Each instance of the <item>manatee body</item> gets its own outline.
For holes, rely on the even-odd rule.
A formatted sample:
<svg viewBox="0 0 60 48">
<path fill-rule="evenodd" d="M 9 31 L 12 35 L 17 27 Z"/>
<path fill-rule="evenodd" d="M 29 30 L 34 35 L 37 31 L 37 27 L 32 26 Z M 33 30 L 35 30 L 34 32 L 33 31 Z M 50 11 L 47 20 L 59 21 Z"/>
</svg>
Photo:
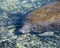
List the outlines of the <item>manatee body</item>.
<svg viewBox="0 0 60 48">
<path fill-rule="evenodd" d="M 29 14 L 25 19 L 24 17 L 24 26 L 18 31 L 22 31 L 20 32 L 24 33 L 32 31 L 37 32 L 52 31 L 60 31 L 60 2 L 57 2 L 50 4 L 35 10 Z"/>
</svg>

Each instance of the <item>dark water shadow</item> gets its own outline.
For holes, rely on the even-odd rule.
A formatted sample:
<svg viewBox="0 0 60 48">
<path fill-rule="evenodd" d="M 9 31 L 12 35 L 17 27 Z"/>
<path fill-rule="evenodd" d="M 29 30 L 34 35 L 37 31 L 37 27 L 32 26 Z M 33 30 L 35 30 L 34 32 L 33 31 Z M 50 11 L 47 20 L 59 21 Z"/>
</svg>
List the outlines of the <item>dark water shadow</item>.
<svg viewBox="0 0 60 48">
<path fill-rule="evenodd" d="M 16 17 L 17 15 L 19 17 L 18 21 L 17 19 L 15 24 L 13 24 L 17 27 L 16 28 L 14 32 L 15 35 L 19 36 L 23 34 L 23 33 L 18 30 L 24 25 L 24 20 L 23 19 L 32 11 L 28 11 L 30 12 L 26 12 L 28 13 L 26 14 L 17 13 Z"/>
</svg>

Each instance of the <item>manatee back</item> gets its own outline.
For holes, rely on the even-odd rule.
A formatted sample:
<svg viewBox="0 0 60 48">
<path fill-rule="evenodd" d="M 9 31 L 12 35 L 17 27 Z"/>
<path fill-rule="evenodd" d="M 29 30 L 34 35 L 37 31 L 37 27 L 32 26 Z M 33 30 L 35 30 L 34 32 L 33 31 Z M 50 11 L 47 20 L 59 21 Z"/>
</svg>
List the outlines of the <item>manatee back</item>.
<svg viewBox="0 0 60 48">
<path fill-rule="evenodd" d="M 58 2 L 47 6 L 45 6 L 34 11 L 28 16 L 27 20 L 29 20 L 33 23 L 34 23 L 47 22 L 48 22 L 60 19 L 60 2 Z"/>
</svg>

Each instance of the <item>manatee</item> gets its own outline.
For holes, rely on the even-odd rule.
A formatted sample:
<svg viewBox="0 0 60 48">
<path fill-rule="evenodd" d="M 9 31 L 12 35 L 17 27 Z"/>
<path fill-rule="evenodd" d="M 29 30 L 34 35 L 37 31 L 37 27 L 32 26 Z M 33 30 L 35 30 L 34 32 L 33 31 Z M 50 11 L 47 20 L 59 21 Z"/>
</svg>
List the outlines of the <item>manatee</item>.
<svg viewBox="0 0 60 48">
<path fill-rule="evenodd" d="M 43 6 L 42 7 L 37 9 L 33 11 L 23 19 L 24 23 L 24 25 L 19 31 L 23 33 L 28 33 L 32 31 L 33 32 L 40 32 L 53 31 L 60 31 L 60 2 L 56 2 Z"/>
</svg>

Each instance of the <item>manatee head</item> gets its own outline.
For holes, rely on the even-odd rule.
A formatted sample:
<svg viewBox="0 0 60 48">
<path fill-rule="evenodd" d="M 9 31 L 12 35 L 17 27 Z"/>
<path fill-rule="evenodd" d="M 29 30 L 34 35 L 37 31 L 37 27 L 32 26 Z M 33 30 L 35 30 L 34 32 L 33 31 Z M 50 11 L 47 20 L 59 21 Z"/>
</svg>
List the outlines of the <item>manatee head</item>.
<svg viewBox="0 0 60 48">
<path fill-rule="evenodd" d="M 60 2 L 54 2 L 56 3 L 52 3 L 50 4 L 37 9 L 32 12 L 27 16 L 24 18 L 24 25 L 19 31 L 23 32 L 21 33 L 26 33 L 27 31 L 27 33 L 31 31 L 38 32 L 51 31 L 60 31 Z"/>
</svg>

